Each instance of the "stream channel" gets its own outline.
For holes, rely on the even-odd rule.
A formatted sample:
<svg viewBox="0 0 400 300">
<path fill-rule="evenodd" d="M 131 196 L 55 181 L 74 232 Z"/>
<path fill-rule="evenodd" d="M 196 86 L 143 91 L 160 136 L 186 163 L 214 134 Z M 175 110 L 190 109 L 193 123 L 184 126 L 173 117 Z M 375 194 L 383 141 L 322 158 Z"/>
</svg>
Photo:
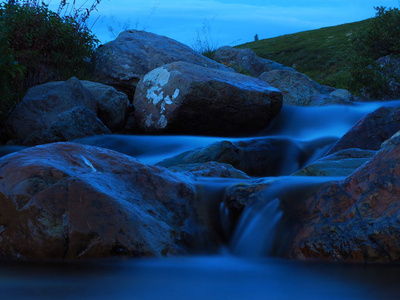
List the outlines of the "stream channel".
<svg viewBox="0 0 400 300">
<path fill-rule="evenodd" d="M 59 262 L 37 263 L 0 262 L 0 299 L 207 299 L 309 299 L 400 299 L 400 265 L 392 264 L 371 265 L 330 263 L 317 261 L 295 261 L 277 257 L 273 249 L 281 233 L 276 230 L 282 214 L 279 208 L 279 195 L 283 190 L 300 188 L 319 180 L 334 180 L 329 178 L 288 177 L 292 173 L 302 166 L 287 152 L 279 175 L 287 178 L 267 196 L 272 198 L 263 205 L 247 207 L 233 233 L 229 236 L 226 244 L 216 254 L 165 258 L 114 259 L 63 263 Z M 325 145 L 318 142 L 305 163 L 311 162 L 324 155 L 333 142 L 345 134 L 360 118 L 382 106 L 400 106 L 400 101 L 359 103 L 352 106 L 296 107 L 285 107 L 268 129 L 256 136 L 240 138 L 183 136 L 133 136 L 113 135 L 82 138 L 76 142 L 112 149 L 135 157 L 145 164 L 153 164 L 188 150 L 225 140 L 233 142 L 257 138 L 272 137 L 284 138 L 301 145 L 326 139 Z M 271 178 L 234 179 L 218 178 L 203 178 L 196 183 L 202 187 L 204 197 L 215 197 L 229 185 L 254 180 L 266 180 Z M 221 228 L 224 228 L 224 208 L 222 204 L 219 208 Z M 18 148 L 3 145 L 0 149 L 0 155 Z"/>
</svg>

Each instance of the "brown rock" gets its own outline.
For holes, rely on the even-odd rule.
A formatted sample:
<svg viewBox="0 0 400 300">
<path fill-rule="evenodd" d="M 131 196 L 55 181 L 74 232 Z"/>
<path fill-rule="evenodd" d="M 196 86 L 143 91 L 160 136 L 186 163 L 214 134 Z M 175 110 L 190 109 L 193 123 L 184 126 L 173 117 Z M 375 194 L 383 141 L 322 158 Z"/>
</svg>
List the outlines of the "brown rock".
<svg viewBox="0 0 400 300">
<path fill-rule="evenodd" d="M 366 262 L 383 261 L 400 261 L 400 226 L 398 221 L 400 217 L 400 136 L 394 136 L 373 158 L 344 180 L 334 184 L 326 184 L 319 187 L 314 194 L 305 201 L 304 210 L 300 213 L 302 222 L 297 229 L 295 238 L 288 253 L 290 257 L 303 259 L 308 258 L 324 258 L 332 260 Z"/>
<path fill-rule="evenodd" d="M 188 176 L 170 173 L 164 168 L 145 166 L 133 158 L 113 151 L 100 148 L 69 143 L 56 143 L 31 148 L 0 158 L 0 200 L 2 208 L 0 212 L 0 257 L 13 259 L 86 258 L 118 256 L 158 256 L 183 254 L 202 243 L 199 234 L 204 231 L 194 210 L 196 194 Z"/>
<path fill-rule="evenodd" d="M 400 108 L 388 107 L 382 107 L 365 116 L 352 127 L 342 138 L 337 141 L 329 151 L 328 155 L 341 150 L 352 148 L 357 148 L 367 150 L 378 150 L 383 142 L 388 139 L 400 129 Z"/>
</svg>

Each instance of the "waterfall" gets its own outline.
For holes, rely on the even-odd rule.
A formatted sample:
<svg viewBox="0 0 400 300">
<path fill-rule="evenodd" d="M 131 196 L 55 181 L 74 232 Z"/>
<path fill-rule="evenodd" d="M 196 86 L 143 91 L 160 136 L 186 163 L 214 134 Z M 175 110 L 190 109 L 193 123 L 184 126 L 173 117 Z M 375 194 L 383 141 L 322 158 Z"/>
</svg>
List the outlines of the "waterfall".
<svg viewBox="0 0 400 300">
<path fill-rule="evenodd" d="M 274 241 L 277 233 L 276 230 L 278 223 L 281 220 L 283 213 L 279 208 L 280 202 L 278 198 L 274 198 L 273 200 L 262 206 L 257 203 L 246 208 L 234 234 L 230 247 L 231 252 L 236 255 L 257 257 L 270 256 L 273 254 Z"/>
<path fill-rule="evenodd" d="M 281 176 L 283 177 L 265 180 L 271 182 L 271 186 L 264 192 L 263 201 L 254 202 L 246 207 L 243 212 L 235 229 L 230 242 L 228 251 L 233 255 L 251 257 L 280 256 L 280 247 L 285 246 L 285 238 L 291 233 L 285 231 L 288 227 L 284 222 L 285 215 L 292 204 L 298 203 L 308 194 L 310 190 L 319 184 L 330 181 L 338 181 L 345 177 L 324 177 L 290 176 Z M 223 223 L 228 218 L 224 203 L 221 206 L 221 219 Z"/>
</svg>

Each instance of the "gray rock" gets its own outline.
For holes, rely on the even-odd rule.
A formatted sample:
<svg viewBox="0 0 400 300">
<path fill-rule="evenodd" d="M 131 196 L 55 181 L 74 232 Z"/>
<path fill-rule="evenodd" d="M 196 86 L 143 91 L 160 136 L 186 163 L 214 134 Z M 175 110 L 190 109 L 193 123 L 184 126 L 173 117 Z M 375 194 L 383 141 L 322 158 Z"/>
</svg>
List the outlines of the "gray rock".
<svg viewBox="0 0 400 300">
<path fill-rule="evenodd" d="M 292 175 L 297 176 L 333 176 L 331 177 L 340 176 L 348 176 L 354 172 L 358 168 L 371 159 L 376 153 L 376 151 L 368 150 L 363 150 L 354 148 L 356 149 L 346 149 L 324 157 L 306 166 Z"/>
<path fill-rule="evenodd" d="M 134 99 L 135 117 L 140 127 L 147 133 L 167 133 L 190 134 L 223 135 L 235 136 L 254 133 L 265 128 L 280 111 L 282 104 L 282 96 L 280 91 L 255 78 L 231 72 L 215 70 L 184 62 L 175 62 L 156 69 L 148 73 L 138 84 Z"/>
<path fill-rule="evenodd" d="M 225 46 L 216 50 L 213 57 L 216 61 L 234 69 L 237 72 L 242 73 L 256 77 L 260 76 L 262 73 L 277 69 L 294 70 L 276 62 L 257 56 L 253 50 L 249 49 L 237 49 L 229 46 Z"/>
<path fill-rule="evenodd" d="M 166 64 L 176 61 L 184 61 L 210 68 L 223 69 L 228 70 L 225 66 L 219 64 L 212 60 L 197 53 L 189 47 L 174 40 L 166 37 L 143 31 L 131 30 L 121 33 L 116 39 L 99 47 L 94 55 L 95 73 L 99 82 L 113 86 L 128 95 L 128 97 L 133 98 L 136 86 L 140 79 L 146 74 L 152 70 Z"/>
<path fill-rule="evenodd" d="M 6 123 L 8 135 L 15 138 L 16 142 L 22 144 L 40 144 L 44 143 L 69 140 L 86 136 L 106 133 L 110 133 L 109 129 L 97 118 L 97 103 L 90 91 L 85 88 L 78 79 L 74 77 L 66 81 L 52 82 L 30 88 L 22 101 L 10 115 Z"/>
<path fill-rule="evenodd" d="M 318 106 L 336 104 L 352 104 L 351 100 L 353 99 L 351 93 L 346 90 L 339 89 L 337 90 L 324 86 L 322 86 L 304 74 L 293 70 L 279 70 L 268 71 L 259 76 L 260 79 L 277 88 L 282 91 L 284 104 L 299 106 Z"/>
<path fill-rule="evenodd" d="M 283 96 L 283 100 L 284 104 L 291 105 L 295 105 L 304 106 L 309 105 L 314 97 L 320 94 L 320 86 L 314 81 L 307 76 L 303 74 L 296 71 L 284 70 L 274 70 L 261 74 L 258 78 L 277 88 L 282 92 Z"/>
<path fill-rule="evenodd" d="M 112 131 L 121 128 L 124 124 L 125 119 L 127 112 L 127 107 L 129 103 L 128 97 L 123 93 L 118 91 L 113 87 L 98 83 L 89 81 L 81 81 L 84 87 L 90 91 L 94 97 L 97 103 L 97 113 L 98 117 L 104 124 L 108 128 Z"/>
</svg>

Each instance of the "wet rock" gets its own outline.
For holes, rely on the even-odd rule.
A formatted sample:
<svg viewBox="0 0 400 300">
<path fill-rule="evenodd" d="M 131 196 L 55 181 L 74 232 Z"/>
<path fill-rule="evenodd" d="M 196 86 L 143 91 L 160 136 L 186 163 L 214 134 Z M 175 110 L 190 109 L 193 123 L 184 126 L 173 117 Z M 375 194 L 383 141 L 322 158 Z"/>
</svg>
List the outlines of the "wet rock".
<svg viewBox="0 0 400 300">
<path fill-rule="evenodd" d="M 337 183 L 321 185 L 304 203 L 304 209 L 300 215 L 302 221 L 296 230 L 297 234 L 293 241 L 288 255 L 293 258 L 305 259 L 310 258 L 321 258 L 342 261 L 371 262 L 400 261 L 400 227 L 398 221 L 400 217 L 400 158 L 400 140 L 398 134 L 380 150 L 371 160 L 355 171 L 352 175 Z"/>
<path fill-rule="evenodd" d="M 185 164 L 203 163 L 213 161 L 232 165 L 235 168 L 242 171 L 251 176 L 275 176 L 292 173 L 305 163 L 310 155 L 312 155 L 312 150 L 289 139 L 269 138 L 238 141 L 234 143 L 227 141 L 217 142 L 207 146 L 188 151 L 171 158 L 160 161 L 157 165 L 168 167 Z M 316 143 L 313 147 L 319 147 Z"/>
<path fill-rule="evenodd" d="M 368 150 L 378 150 L 383 142 L 388 139 L 400 129 L 400 108 L 388 107 L 382 107 L 365 116 L 352 127 L 342 138 L 337 141 L 329 151 L 328 154 L 331 154 L 340 150 L 351 148 L 356 148 Z"/>
<path fill-rule="evenodd" d="M 249 207 L 253 205 L 263 204 L 267 200 L 265 196 L 268 190 L 276 181 L 276 179 L 264 180 L 266 179 L 249 182 L 236 184 L 229 187 L 225 190 L 225 192 L 222 203 L 222 207 L 224 208 L 226 213 L 224 221 L 226 230 L 228 236 L 232 236 L 232 232 L 234 231 L 237 226 L 242 215 L 246 207 Z"/>
<path fill-rule="evenodd" d="M 127 108 L 129 103 L 128 98 L 124 93 L 118 91 L 113 87 L 98 83 L 89 81 L 81 81 L 84 87 L 88 89 L 91 92 L 95 99 L 97 104 L 97 116 L 104 124 L 108 128 L 112 131 L 114 131 L 120 128 L 124 125 L 125 118 L 127 113 Z"/>
<path fill-rule="evenodd" d="M 186 172 L 196 177 L 215 177 L 228 178 L 247 179 L 251 178 L 243 172 L 236 169 L 230 164 L 220 163 L 213 161 L 203 163 L 185 164 L 176 165 L 168 167 L 169 170 L 173 172 Z"/>
<path fill-rule="evenodd" d="M 21 102 L 10 115 L 7 120 L 6 125 L 8 135 L 14 139 L 16 143 L 30 145 L 69 140 L 86 136 L 99 134 L 110 133 L 109 129 L 97 118 L 97 104 L 95 99 L 91 93 L 83 86 L 79 80 L 74 77 L 66 81 L 54 82 L 48 83 L 31 88 Z"/>
<path fill-rule="evenodd" d="M 156 69 L 147 74 L 138 84 L 134 99 L 135 117 L 143 130 L 148 133 L 167 133 L 190 134 L 221 135 L 235 136 L 253 133 L 265 128 L 280 111 L 282 104 L 282 96 L 280 91 L 257 79 L 236 73 L 210 69 L 196 65 L 183 62 L 175 62 Z"/>
<path fill-rule="evenodd" d="M 221 69 L 228 69 L 224 66 L 212 60 L 197 53 L 187 46 L 172 39 L 144 31 L 128 30 L 120 34 L 116 39 L 101 46 L 97 49 L 94 56 L 95 72 L 99 82 L 113 86 L 126 94 L 132 99 L 135 92 L 136 85 L 143 76 L 152 70 L 166 64 L 176 61 L 184 61 L 210 68 Z"/>
<path fill-rule="evenodd" d="M 359 167 L 370 160 L 376 153 L 376 151 L 368 150 L 363 150 L 354 148 L 352 149 L 348 149 L 336 152 L 330 155 L 324 157 L 306 166 L 300 170 L 292 174 L 294 176 L 347 176 L 351 174 Z"/>
<path fill-rule="evenodd" d="M 213 59 L 233 69 L 237 72 L 256 77 L 260 76 L 262 73 L 277 69 L 292 70 L 294 69 L 285 66 L 276 62 L 257 56 L 253 50 L 249 49 L 237 49 L 229 46 L 225 46 L 216 50 L 214 54 Z"/>
<path fill-rule="evenodd" d="M 185 253 L 194 249 L 201 249 L 205 230 L 196 212 L 195 205 L 196 195 L 194 187 L 190 183 L 190 177 L 172 173 L 163 168 L 147 166 L 140 163 L 134 158 L 106 149 L 70 143 L 54 143 L 31 148 L 0 158 L 0 202 L 2 208 L 0 212 L 0 257 L 8 259 L 67 259 L 121 256 L 165 256 Z"/>
</svg>

